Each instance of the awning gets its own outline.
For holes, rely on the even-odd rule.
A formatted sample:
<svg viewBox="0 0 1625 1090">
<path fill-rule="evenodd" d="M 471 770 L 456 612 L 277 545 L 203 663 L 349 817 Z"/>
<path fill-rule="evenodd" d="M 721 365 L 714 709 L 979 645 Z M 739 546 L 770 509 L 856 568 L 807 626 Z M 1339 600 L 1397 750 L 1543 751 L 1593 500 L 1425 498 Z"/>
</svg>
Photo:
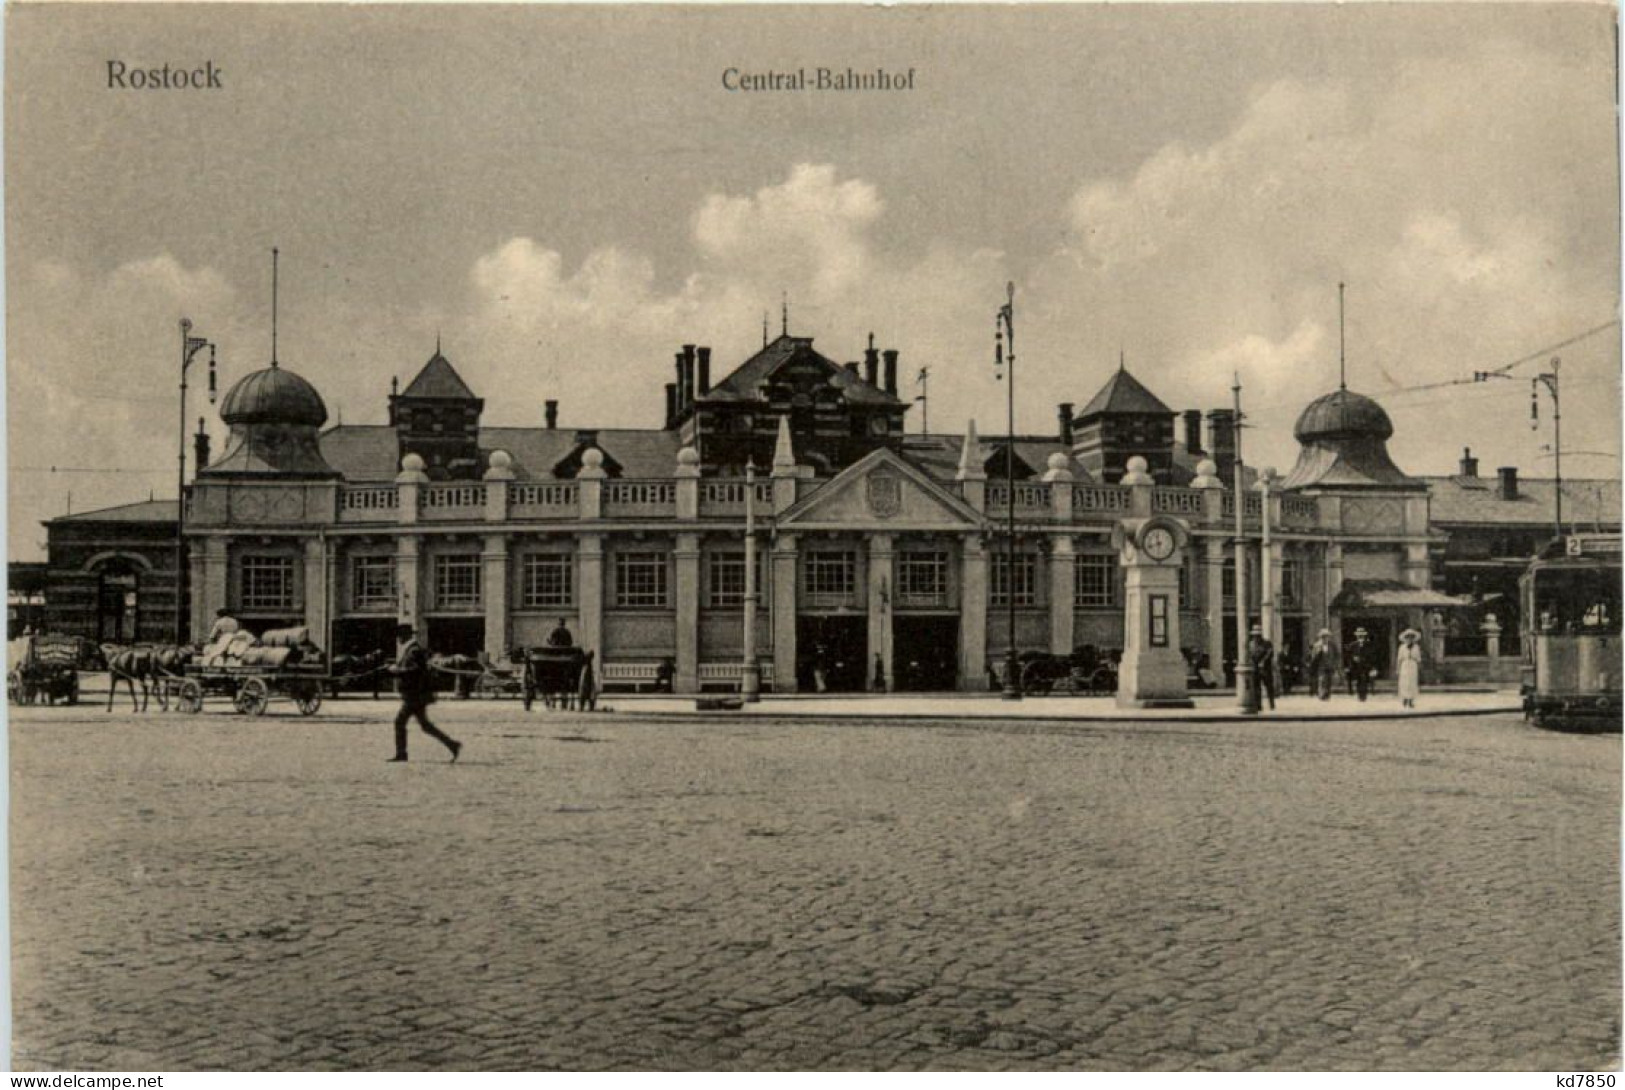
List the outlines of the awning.
<svg viewBox="0 0 1625 1090">
<path fill-rule="evenodd" d="M 1383 580 L 1347 580 L 1331 604 L 1332 611 L 1343 612 L 1377 609 L 1421 608 L 1432 609 L 1468 608 L 1474 605 L 1469 597 L 1453 597 L 1428 588 L 1420 588 L 1395 581 Z"/>
</svg>

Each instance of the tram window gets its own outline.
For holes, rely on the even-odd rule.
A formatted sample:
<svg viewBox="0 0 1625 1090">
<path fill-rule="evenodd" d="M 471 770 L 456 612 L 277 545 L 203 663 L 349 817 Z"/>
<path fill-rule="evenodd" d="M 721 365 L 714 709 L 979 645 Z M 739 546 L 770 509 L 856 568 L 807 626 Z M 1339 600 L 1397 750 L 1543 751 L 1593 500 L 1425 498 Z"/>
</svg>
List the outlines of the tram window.
<svg viewBox="0 0 1625 1090">
<path fill-rule="evenodd" d="M 1620 635 L 1621 631 L 1621 586 L 1616 574 L 1604 570 L 1588 569 L 1573 571 L 1546 571 L 1538 574 L 1535 585 L 1540 631 L 1552 634 Z"/>
</svg>

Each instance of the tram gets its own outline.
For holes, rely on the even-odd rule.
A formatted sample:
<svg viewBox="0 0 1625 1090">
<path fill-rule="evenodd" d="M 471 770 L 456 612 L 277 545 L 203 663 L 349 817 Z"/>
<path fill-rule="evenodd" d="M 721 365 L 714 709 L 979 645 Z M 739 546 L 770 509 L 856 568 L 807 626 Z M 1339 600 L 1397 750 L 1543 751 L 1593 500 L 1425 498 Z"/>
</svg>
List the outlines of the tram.
<svg viewBox="0 0 1625 1090">
<path fill-rule="evenodd" d="M 1623 713 L 1621 679 L 1621 593 L 1622 553 L 1619 535 L 1577 533 L 1552 540 L 1533 560 L 1520 580 L 1522 610 L 1523 690 L 1525 718 L 1541 727 L 1569 730 L 1620 731 Z"/>
</svg>

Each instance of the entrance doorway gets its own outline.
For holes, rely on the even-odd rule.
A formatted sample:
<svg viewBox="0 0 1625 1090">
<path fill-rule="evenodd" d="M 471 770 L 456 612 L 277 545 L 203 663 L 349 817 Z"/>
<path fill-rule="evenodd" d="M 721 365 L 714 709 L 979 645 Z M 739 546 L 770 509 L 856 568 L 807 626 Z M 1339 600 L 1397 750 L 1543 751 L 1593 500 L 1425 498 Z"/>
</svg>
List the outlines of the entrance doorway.
<svg viewBox="0 0 1625 1090">
<path fill-rule="evenodd" d="M 803 615 L 797 617 L 797 671 L 798 689 L 803 692 L 860 692 L 866 690 L 868 653 L 867 640 L 867 618 L 863 616 L 839 616 Z"/>
<path fill-rule="evenodd" d="M 485 623 L 483 616 L 430 618 L 425 621 L 425 647 L 431 654 L 477 656 L 484 648 Z"/>
<path fill-rule="evenodd" d="M 957 662 L 960 619 L 956 616 L 921 616 L 893 615 L 893 669 L 895 690 L 903 692 L 951 691 L 957 687 Z"/>
<path fill-rule="evenodd" d="M 125 561 L 112 560 L 99 568 L 98 599 L 98 620 L 97 629 L 99 642 L 118 644 L 137 642 L 137 624 L 139 613 L 139 578 L 134 566 Z"/>
<path fill-rule="evenodd" d="M 395 633 L 396 619 L 392 616 L 380 617 L 352 617 L 336 620 L 333 625 L 333 655 L 363 655 L 383 649 L 393 658 L 396 648 Z"/>
</svg>

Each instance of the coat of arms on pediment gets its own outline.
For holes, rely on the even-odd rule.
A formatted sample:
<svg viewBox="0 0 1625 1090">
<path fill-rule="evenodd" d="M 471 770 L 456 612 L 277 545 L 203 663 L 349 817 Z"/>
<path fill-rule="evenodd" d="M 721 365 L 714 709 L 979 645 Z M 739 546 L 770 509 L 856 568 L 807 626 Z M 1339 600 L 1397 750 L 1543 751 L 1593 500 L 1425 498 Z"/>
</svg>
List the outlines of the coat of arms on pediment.
<svg viewBox="0 0 1625 1090">
<path fill-rule="evenodd" d="M 902 479 L 892 473 L 873 473 L 866 478 L 866 493 L 869 510 L 878 518 L 887 519 L 897 516 L 902 511 Z"/>
</svg>

